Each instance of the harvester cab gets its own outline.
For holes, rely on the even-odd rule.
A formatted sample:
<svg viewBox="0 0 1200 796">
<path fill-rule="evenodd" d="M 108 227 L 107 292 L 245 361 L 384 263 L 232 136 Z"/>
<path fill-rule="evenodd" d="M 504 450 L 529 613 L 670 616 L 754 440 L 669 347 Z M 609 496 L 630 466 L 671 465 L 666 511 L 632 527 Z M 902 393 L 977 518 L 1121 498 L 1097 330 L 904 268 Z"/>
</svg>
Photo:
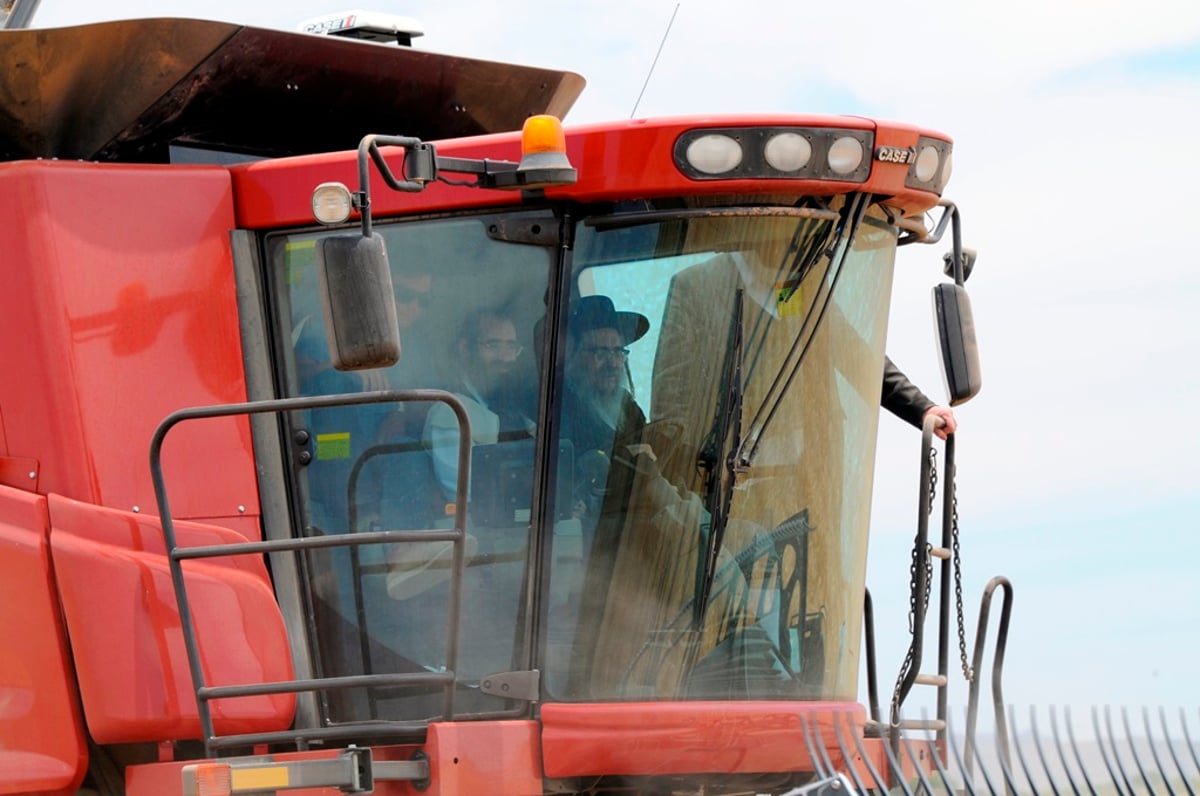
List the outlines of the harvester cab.
<svg viewBox="0 0 1200 796">
<path fill-rule="evenodd" d="M 439 55 L 384 43 L 194 21 L 149 20 L 0 34 L 0 209 L 7 278 L 0 314 L 22 332 L 0 338 L 0 370 L 32 377 L 0 380 L 0 587 L 14 590 L 0 609 L 0 793 L 205 794 L 280 792 L 413 794 L 810 793 L 903 786 L 945 761 L 945 655 L 924 674 L 921 640 L 933 559 L 942 559 L 941 636 L 950 633 L 949 584 L 958 535 L 947 518 L 942 545 L 928 543 L 928 500 L 913 551 L 914 642 L 886 716 L 879 711 L 870 621 L 866 623 L 869 706 L 859 704 L 868 524 L 892 274 L 899 245 L 950 239 L 946 281 L 933 294 L 950 403 L 968 401 L 981 382 L 965 281 L 974 263 L 946 188 L 953 144 L 943 133 L 873 119 L 783 114 L 642 119 L 562 128 L 560 121 L 584 85 L 573 73 Z M 904 699 L 920 683 L 942 689 L 932 737 L 915 744 L 905 732 Z M 341 17 L 311 23 L 324 32 L 362 27 Z M 383 38 L 420 34 L 376 22 Z M 953 478 L 942 478 L 949 518 Z"/>
</svg>

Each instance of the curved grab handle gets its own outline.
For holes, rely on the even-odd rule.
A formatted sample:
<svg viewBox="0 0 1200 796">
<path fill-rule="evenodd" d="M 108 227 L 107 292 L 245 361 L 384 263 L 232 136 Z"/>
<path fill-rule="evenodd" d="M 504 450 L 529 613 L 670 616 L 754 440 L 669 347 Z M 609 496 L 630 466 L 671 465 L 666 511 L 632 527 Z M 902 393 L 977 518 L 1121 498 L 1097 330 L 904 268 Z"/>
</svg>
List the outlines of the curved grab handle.
<svg viewBox="0 0 1200 796">
<path fill-rule="evenodd" d="M 978 709 L 980 679 L 978 675 L 981 669 L 992 596 L 996 589 L 1002 587 L 1004 595 L 993 660 L 992 691 L 999 749 L 1004 761 L 1011 771 L 1011 759 L 1008 740 L 1007 725 L 1002 692 L 1002 671 L 1012 607 L 1013 589 L 1011 582 L 1005 577 L 997 576 L 991 579 L 985 587 L 982 598 L 972 663 L 974 675 L 970 682 L 964 756 L 967 775 L 972 774 L 974 755 L 974 739 Z"/>
</svg>

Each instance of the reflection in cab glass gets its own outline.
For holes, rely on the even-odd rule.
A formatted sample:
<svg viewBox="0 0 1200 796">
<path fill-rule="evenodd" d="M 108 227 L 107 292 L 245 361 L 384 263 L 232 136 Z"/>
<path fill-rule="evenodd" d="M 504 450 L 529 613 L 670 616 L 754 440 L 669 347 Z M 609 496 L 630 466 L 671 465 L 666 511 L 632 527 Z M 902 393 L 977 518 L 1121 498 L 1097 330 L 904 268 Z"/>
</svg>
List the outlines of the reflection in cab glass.
<svg viewBox="0 0 1200 796">
<path fill-rule="evenodd" d="M 490 216 L 376 225 L 387 244 L 402 340 L 402 359 L 391 368 L 351 372 L 336 371 L 330 363 L 314 260 L 315 233 L 275 238 L 271 249 L 280 298 L 280 337 L 291 342 L 285 355 L 288 395 L 311 395 L 436 388 L 454 393 L 467 409 L 472 431 L 472 460 L 467 529 L 467 557 L 459 633 L 457 713 L 486 713 L 506 710 L 507 701 L 480 693 L 479 680 L 489 673 L 513 670 L 523 642 L 520 617 L 528 554 L 540 371 L 531 334 L 545 314 L 544 296 L 554 249 L 501 238 Z M 447 404 L 394 402 L 317 409 L 290 417 L 292 438 L 303 440 L 293 464 L 298 507 L 306 535 L 453 527 L 458 459 L 459 424 Z M 306 561 L 320 676 L 444 670 L 446 664 L 452 547 L 446 542 L 420 542 L 312 552 Z M 441 714 L 444 699 L 438 689 L 389 687 L 325 692 L 321 699 L 332 721 L 425 719 Z"/>
<path fill-rule="evenodd" d="M 557 504 L 571 504 L 572 515 L 554 524 L 549 561 L 550 593 L 544 616 L 546 699 L 566 700 L 663 699 L 854 699 L 862 598 L 851 586 L 863 577 L 873 452 L 895 231 L 870 213 L 856 225 L 851 210 L 781 208 L 771 215 L 705 210 L 589 219 L 577 224 L 565 324 L 564 378 L 555 451 L 574 453 L 573 481 L 557 481 Z"/>
</svg>

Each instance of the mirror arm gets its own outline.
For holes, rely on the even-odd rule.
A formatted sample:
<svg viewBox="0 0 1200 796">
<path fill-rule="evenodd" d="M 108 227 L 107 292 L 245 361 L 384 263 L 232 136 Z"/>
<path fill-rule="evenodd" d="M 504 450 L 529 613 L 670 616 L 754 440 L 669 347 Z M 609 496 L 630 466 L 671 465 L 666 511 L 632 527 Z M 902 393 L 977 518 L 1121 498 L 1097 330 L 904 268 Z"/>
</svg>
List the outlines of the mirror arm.
<svg viewBox="0 0 1200 796">
<path fill-rule="evenodd" d="M 372 224 L 369 179 L 369 162 L 373 162 L 386 185 L 393 190 L 404 192 L 421 192 L 429 183 L 438 179 L 441 171 L 480 175 L 478 185 L 484 187 L 499 187 L 496 175 L 516 172 L 520 164 L 506 160 L 470 159 L 438 156 L 435 146 L 412 137 L 373 134 L 364 137 L 358 148 L 358 165 L 359 191 L 353 195 L 353 206 L 360 212 L 364 238 L 371 236 Z M 381 152 L 383 146 L 401 147 L 404 151 L 403 179 L 398 179 Z"/>
<path fill-rule="evenodd" d="M 432 145 L 424 144 L 418 138 L 372 134 L 364 137 L 358 148 L 358 162 L 359 190 L 354 196 L 354 206 L 361 214 L 363 237 L 370 237 L 372 223 L 370 205 L 368 159 L 374 163 L 386 185 L 394 190 L 406 192 L 418 192 L 424 189 L 426 182 L 437 178 L 436 154 Z M 397 146 L 405 148 L 406 177 L 409 170 L 409 162 L 413 155 L 417 156 L 413 170 L 415 179 L 397 180 L 380 151 L 379 146 Z"/>
</svg>

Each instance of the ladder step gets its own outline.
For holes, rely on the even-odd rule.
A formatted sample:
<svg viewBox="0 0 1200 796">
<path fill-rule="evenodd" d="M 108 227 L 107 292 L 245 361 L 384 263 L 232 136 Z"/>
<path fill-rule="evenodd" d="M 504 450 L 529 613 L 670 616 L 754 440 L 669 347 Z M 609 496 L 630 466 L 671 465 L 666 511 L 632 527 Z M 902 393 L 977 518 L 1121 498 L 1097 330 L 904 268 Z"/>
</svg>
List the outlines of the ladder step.
<svg viewBox="0 0 1200 796">
<path fill-rule="evenodd" d="M 949 560 L 951 556 L 951 552 L 949 549 L 937 546 L 930 545 L 929 550 L 930 556 L 943 560 Z"/>
<path fill-rule="evenodd" d="M 918 674 L 915 679 L 915 684 L 942 687 L 947 685 L 948 680 L 945 675 L 935 674 Z"/>
<path fill-rule="evenodd" d="M 934 719 L 926 720 L 914 720 L 900 720 L 900 729 L 908 730 L 941 731 L 946 729 L 946 721 Z M 887 723 L 869 720 L 864 723 L 864 737 L 885 737 L 890 729 Z"/>
</svg>

